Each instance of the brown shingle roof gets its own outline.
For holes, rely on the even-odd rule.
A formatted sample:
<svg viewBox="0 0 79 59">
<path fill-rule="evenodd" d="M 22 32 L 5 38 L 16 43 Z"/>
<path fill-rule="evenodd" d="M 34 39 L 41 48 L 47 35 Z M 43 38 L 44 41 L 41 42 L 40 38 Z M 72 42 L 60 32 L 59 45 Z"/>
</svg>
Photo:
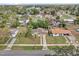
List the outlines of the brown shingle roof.
<svg viewBox="0 0 79 59">
<path fill-rule="evenodd" d="M 57 33 L 60 34 L 64 34 L 68 33 L 71 34 L 71 31 L 60 28 L 53 28 L 55 29 L 51 29 L 51 32 L 55 34 Z"/>
</svg>

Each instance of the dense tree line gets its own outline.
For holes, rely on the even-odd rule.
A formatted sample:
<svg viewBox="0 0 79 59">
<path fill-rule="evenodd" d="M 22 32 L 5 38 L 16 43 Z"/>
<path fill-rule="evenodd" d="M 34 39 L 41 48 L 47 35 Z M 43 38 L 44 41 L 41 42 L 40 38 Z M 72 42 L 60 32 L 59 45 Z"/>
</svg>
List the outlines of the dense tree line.
<svg viewBox="0 0 79 59">
<path fill-rule="evenodd" d="M 40 28 L 38 27 L 43 28 L 49 29 L 48 28 L 49 24 L 47 20 L 42 20 L 44 19 L 40 20 L 40 19 L 36 21 L 37 22 L 31 21 L 30 24 L 33 28 L 33 29 Z"/>
</svg>

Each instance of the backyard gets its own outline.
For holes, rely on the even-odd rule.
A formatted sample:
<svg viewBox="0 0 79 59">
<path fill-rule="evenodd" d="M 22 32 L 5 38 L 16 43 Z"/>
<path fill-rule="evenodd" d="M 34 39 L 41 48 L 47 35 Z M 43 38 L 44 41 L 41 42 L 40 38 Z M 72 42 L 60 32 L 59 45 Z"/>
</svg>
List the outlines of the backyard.
<svg viewBox="0 0 79 59">
<path fill-rule="evenodd" d="M 70 19 L 71 17 L 67 15 L 63 15 L 61 18 L 62 20 L 66 19 Z"/>
</svg>

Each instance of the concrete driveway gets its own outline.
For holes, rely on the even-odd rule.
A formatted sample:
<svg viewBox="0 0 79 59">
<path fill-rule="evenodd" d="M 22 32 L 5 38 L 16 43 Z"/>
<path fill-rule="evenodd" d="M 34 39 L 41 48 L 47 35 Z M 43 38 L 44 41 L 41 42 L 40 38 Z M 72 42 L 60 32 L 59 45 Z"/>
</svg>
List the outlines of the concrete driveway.
<svg viewBox="0 0 79 59">
<path fill-rule="evenodd" d="M 74 43 L 76 43 L 76 39 L 75 36 L 71 35 L 72 36 L 67 36 L 68 40 L 69 38 L 70 43 L 76 44 Z"/>
<path fill-rule="evenodd" d="M 12 35 L 12 39 L 10 43 L 8 44 L 6 49 L 4 50 L 10 50 L 13 45 L 14 44 L 16 40 L 16 36 L 18 32 L 18 29 L 13 29 L 12 32 L 13 32 Z"/>
</svg>

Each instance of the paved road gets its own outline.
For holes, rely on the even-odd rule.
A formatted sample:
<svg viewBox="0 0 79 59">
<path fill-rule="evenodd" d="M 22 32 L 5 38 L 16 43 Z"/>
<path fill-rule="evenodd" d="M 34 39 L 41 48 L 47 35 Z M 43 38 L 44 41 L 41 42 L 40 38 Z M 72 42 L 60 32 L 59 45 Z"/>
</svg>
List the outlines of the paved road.
<svg viewBox="0 0 79 59">
<path fill-rule="evenodd" d="M 49 54 L 49 51 L 45 50 L 35 50 L 31 51 L 23 50 L 15 50 L 11 51 L 13 50 L 10 50 L 6 51 L 0 51 L 0 56 L 44 56 L 45 54 Z"/>
</svg>

